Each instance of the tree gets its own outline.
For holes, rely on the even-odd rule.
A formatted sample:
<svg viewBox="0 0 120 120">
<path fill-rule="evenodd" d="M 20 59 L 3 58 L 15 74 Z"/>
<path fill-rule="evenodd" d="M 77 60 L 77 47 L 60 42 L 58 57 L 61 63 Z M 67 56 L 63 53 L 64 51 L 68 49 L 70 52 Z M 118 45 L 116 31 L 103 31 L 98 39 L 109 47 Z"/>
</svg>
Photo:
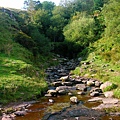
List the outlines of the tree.
<svg viewBox="0 0 120 120">
<path fill-rule="evenodd" d="M 105 22 L 106 29 L 105 30 L 105 35 L 106 37 L 110 37 L 117 38 L 117 36 L 120 40 L 120 4 L 119 0 L 110 0 L 108 4 L 104 4 L 106 5 L 103 7 L 102 15 L 103 14 Z"/>
<path fill-rule="evenodd" d="M 82 16 L 78 18 L 80 19 L 77 19 L 71 22 L 70 24 L 66 25 L 63 31 L 64 31 L 65 40 L 69 42 L 71 42 L 80 46 L 80 47 L 84 47 L 84 48 L 89 45 L 89 43 L 93 42 L 94 40 L 94 30 L 93 32 L 94 24 L 94 19 L 85 15 L 83 12 L 81 15 Z"/>
<path fill-rule="evenodd" d="M 94 2 L 94 10 L 101 10 L 101 8 L 102 8 L 104 4 L 104 0 L 93 0 Z"/>
<path fill-rule="evenodd" d="M 36 24 L 40 32 L 41 33 L 46 34 L 46 30 L 49 28 L 50 22 L 50 17 L 48 13 L 48 12 L 43 9 L 42 10 L 40 9 L 36 11 L 33 16 L 33 20 L 34 24 Z"/>
<path fill-rule="evenodd" d="M 46 12 L 47 10 L 49 14 L 51 14 L 53 9 L 54 9 L 55 5 L 55 3 L 53 2 L 44 1 L 43 3 L 42 1 L 42 9 L 46 10 Z"/>
<path fill-rule="evenodd" d="M 39 1 L 33 0 L 25 0 L 24 3 L 24 9 L 26 9 L 31 12 L 31 11 L 35 10 L 35 6 L 40 5 L 40 1 L 38 0 Z"/>
<path fill-rule="evenodd" d="M 64 26 L 68 23 L 68 20 L 66 16 L 68 15 L 66 13 L 64 7 L 60 6 L 56 6 L 52 12 L 52 16 L 53 15 L 50 19 L 51 23 L 51 26 L 49 30 L 55 34 L 52 36 L 51 35 L 52 41 L 57 41 L 55 42 L 59 41 L 63 41 L 64 40 L 63 31 Z"/>
</svg>

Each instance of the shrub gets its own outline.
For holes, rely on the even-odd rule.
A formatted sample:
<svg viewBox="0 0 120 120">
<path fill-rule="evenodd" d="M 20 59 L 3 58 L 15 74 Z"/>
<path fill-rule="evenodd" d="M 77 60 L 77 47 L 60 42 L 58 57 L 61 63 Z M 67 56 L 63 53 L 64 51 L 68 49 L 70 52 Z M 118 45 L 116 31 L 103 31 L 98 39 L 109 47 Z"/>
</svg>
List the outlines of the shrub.
<svg viewBox="0 0 120 120">
<path fill-rule="evenodd" d="M 22 32 L 18 32 L 14 37 L 15 42 L 17 42 L 23 46 L 24 47 L 30 50 L 31 50 L 36 47 L 36 44 L 31 37 L 30 37 L 26 34 Z"/>
</svg>

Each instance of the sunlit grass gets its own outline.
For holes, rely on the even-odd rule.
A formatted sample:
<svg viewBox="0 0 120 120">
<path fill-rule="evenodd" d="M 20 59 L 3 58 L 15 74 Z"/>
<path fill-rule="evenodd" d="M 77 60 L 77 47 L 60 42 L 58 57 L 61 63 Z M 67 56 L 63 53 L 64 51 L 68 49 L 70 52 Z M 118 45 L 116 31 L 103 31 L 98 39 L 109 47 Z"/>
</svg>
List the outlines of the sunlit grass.
<svg viewBox="0 0 120 120">
<path fill-rule="evenodd" d="M 84 61 L 81 62 L 80 67 L 75 69 L 75 71 L 73 71 L 73 73 L 81 76 L 86 76 L 87 74 L 87 77 L 92 78 L 99 80 L 103 82 L 109 81 L 113 84 L 112 85 L 104 89 L 104 93 L 106 91 L 113 91 L 114 95 L 114 97 L 120 99 L 120 44 L 116 42 L 115 42 L 114 38 L 110 39 L 110 38 L 101 39 L 92 44 L 92 46 L 89 46 L 93 48 L 93 49 L 91 52 L 89 47 L 87 51 L 88 52 L 89 52 L 86 56 L 86 52 L 85 55 L 84 53 L 85 57 Z M 118 107 L 114 107 L 112 108 L 108 108 L 104 110 L 107 112 L 119 112 L 120 110 L 120 108 Z M 88 60 L 90 64 L 86 65 L 83 64 L 86 62 L 88 62 Z M 81 72 L 80 70 L 81 68 Z"/>
<path fill-rule="evenodd" d="M 41 95 L 41 92 L 45 90 L 47 87 L 47 85 L 45 81 L 45 73 L 44 73 L 42 68 L 40 71 L 40 69 L 36 67 L 36 68 L 30 64 L 28 64 L 25 62 L 21 60 L 16 59 L 11 57 L 6 57 L 5 55 L 1 54 L 0 55 L 0 99 L 0 103 L 6 103 L 11 101 L 15 101 L 19 99 L 20 100 L 26 100 L 32 98 L 32 99 L 36 99 L 36 95 Z"/>
</svg>

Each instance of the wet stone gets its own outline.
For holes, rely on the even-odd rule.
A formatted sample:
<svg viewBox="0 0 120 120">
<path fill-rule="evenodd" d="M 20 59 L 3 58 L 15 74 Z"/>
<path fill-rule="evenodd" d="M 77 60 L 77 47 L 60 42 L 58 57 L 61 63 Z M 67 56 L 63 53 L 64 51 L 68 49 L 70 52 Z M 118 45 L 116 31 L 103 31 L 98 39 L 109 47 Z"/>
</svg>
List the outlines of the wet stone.
<svg viewBox="0 0 120 120">
<path fill-rule="evenodd" d="M 82 80 L 80 79 L 74 79 L 74 84 L 78 84 L 82 83 Z"/>
<path fill-rule="evenodd" d="M 76 93 L 79 95 L 85 95 L 86 93 L 82 91 Z"/>
<path fill-rule="evenodd" d="M 68 91 L 66 90 L 59 90 L 58 93 L 60 95 L 64 95 L 68 93 Z"/>
<path fill-rule="evenodd" d="M 70 101 L 74 103 L 78 103 L 78 98 L 75 96 L 74 96 L 70 98 Z"/>
<path fill-rule="evenodd" d="M 96 81 L 95 82 L 95 87 L 100 87 L 101 83 L 102 82 Z"/>
<path fill-rule="evenodd" d="M 52 95 L 50 94 L 46 94 L 43 96 L 48 97 L 52 97 Z"/>
<path fill-rule="evenodd" d="M 52 86 L 57 87 L 62 85 L 62 84 L 59 80 L 58 82 L 54 82 L 53 81 Z"/>
<path fill-rule="evenodd" d="M 74 84 L 71 82 L 62 82 L 62 85 L 67 86 L 72 86 Z"/>
<path fill-rule="evenodd" d="M 69 89 L 68 88 L 68 86 L 60 86 L 56 88 L 56 91 L 65 90 Z"/>
<path fill-rule="evenodd" d="M 103 93 L 101 92 L 103 91 L 99 88 L 94 87 L 94 89 L 93 87 L 90 91 L 90 93 L 95 92 Z"/>
<path fill-rule="evenodd" d="M 18 116 L 22 116 L 26 115 L 26 111 L 17 111 L 13 113 Z"/>
<path fill-rule="evenodd" d="M 95 97 L 100 95 L 99 92 L 94 92 L 90 93 L 91 98 L 92 97 Z"/>
<path fill-rule="evenodd" d="M 87 91 L 87 86 L 86 88 L 85 84 L 76 84 L 76 89 L 79 90 L 83 91 Z"/>
<path fill-rule="evenodd" d="M 113 95 L 113 91 L 106 91 L 108 92 L 104 92 L 104 96 L 108 98 L 112 98 L 114 94 Z"/>
<path fill-rule="evenodd" d="M 57 92 L 56 90 L 48 90 L 47 93 L 53 95 L 51 96 L 56 96 Z"/>
</svg>

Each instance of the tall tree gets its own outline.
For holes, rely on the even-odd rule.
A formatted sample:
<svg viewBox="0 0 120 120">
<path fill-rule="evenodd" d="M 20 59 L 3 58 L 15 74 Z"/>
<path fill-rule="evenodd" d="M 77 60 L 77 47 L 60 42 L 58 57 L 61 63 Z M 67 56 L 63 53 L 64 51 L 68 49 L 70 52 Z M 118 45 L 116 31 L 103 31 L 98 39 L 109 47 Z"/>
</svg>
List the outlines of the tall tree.
<svg viewBox="0 0 120 120">
<path fill-rule="evenodd" d="M 35 10 L 35 6 L 41 3 L 40 2 L 39 0 L 38 1 L 34 0 L 25 0 L 24 3 L 24 9 L 28 9 L 26 10 L 31 11 Z"/>
<path fill-rule="evenodd" d="M 82 47 L 85 47 L 89 45 L 89 43 L 93 42 L 94 40 L 94 30 L 93 32 L 94 24 L 94 19 L 90 17 L 88 17 L 85 13 L 81 13 L 81 15 L 77 14 L 79 15 L 79 19 L 76 19 L 71 22 L 71 23 L 66 26 L 65 26 L 64 30 L 65 40 L 69 42 L 71 42 L 77 44 Z"/>
<path fill-rule="evenodd" d="M 108 4 L 105 5 L 102 12 L 104 17 L 106 29 L 105 30 L 105 36 L 108 37 L 113 37 L 117 38 L 117 36 L 120 40 L 120 1 L 118 0 L 110 0 Z"/>
<path fill-rule="evenodd" d="M 42 10 L 40 9 L 36 11 L 33 16 L 33 21 L 37 26 L 39 29 L 40 33 L 46 34 L 46 30 L 49 28 L 50 22 L 50 17 L 48 13 L 48 12 L 43 9 Z"/>
</svg>

